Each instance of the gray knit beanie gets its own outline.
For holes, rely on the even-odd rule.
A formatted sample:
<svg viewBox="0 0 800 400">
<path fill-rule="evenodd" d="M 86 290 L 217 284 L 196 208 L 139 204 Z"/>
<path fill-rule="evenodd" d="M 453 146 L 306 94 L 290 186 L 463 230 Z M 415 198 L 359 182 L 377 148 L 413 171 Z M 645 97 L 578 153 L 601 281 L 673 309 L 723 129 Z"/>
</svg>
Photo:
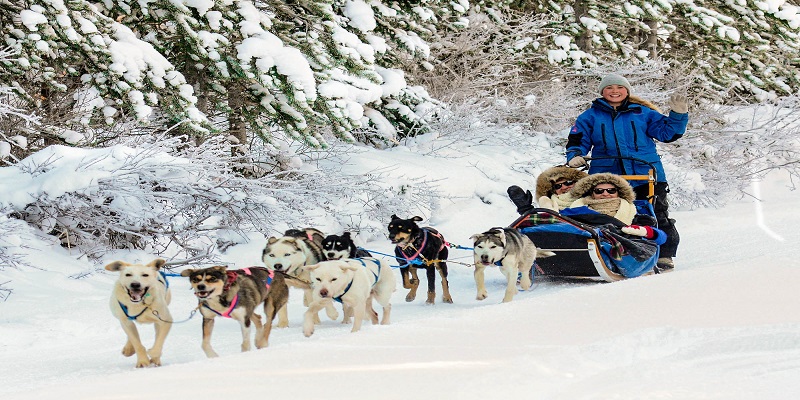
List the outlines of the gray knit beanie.
<svg viewBox="0 0 800 400">
<path fill-rule="evenodd" d="M 630 84 L 627 79 L 620 75 L 614 74 L 607 74 L 601 81 L 599 87 L 599 92 L 602 97 L 602 92 L 605 87 L 612 85 L 619 85 L 624 87 L 627 89 L 629 96 L 631 93 L 631 88 Z"/>
</svg>

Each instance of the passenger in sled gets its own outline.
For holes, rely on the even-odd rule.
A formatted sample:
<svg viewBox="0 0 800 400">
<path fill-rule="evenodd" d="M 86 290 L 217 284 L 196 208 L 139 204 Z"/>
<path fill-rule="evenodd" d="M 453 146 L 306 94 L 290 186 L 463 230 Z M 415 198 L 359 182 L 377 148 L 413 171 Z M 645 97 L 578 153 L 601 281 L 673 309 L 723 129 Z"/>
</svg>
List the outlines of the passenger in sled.
<svg viewBox="0 0 800 400">
<path fill-rule="evenodd" d="M 558 212 L 562 215 L 593 226 L 613 226 L 623 233 L 655 241 L 659 246 L 667 240 L 667 234 L 654 227 L 655 221 L 652 216 L 639 213 L 637 208 L 633 203 L 636 197 L 633 189 L 627 181 L 618 175 L 607 173 L 588 175 L 581 171 L 569 167 L 557 166 L 544 171 L 537 180 L 537 195 L 542 194 L 539 198 L 539 207 Z M 536 208 L 531 202 L 532 196 L 517 186 L 513 186 L 508 189 L 509 196 L 516 206 L 519 213 L 524 214 Z"/>
<path fill-rule="evenodd" d="M 576 199 L 570 192 L 576 182 L 588 175 L 587 173 L 579 169 L 573 168 L 566 166 L 555 166 L 544 171 L 537 177 L 536 190 L 536 197 L 539 207 L 551 209 L 557 211 L 570 206 Z M 533 204 L 533 196 L 529 191 L 525 191 L 518 186 L 512 185 L 507 191 L 510 198 L 517 207 L 517 212 L 522 215 L 534 208 Z"/>
</svg>

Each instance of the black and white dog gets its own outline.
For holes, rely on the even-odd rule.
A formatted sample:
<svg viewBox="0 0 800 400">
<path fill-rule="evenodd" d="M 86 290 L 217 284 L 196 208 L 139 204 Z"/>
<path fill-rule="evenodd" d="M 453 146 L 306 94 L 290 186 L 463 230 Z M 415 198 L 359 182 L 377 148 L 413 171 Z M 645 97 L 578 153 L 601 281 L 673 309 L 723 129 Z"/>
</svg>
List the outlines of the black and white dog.
<svg viewBox="0 0 800 400">
<path fill-rule="evenodd" d="M 428 290 L 426 304 L 433 304 L 435 299 L 435 271 L 439 271 L 443 293 L 442 301 L 446 303 L 453 303 L 447 278 L 448 273 L 446 261 L 449 253 L 446 241 L 440 233 L 431 227 L 419 227 L 416 223 L 423 220 L 417 215 L 409 219 L 403 219 L 393 214 L 388 226 L 389 238 L 396 246 L 395 251 L 400 266 L 400 270 L 403 283 L 403 287 L 410 290 L 406 297 L 407 302 L 414 301 L 419 283 L 417 268 L 424 268 L 426 272 Z"/>
<path fill-rule="evenodd" d="M 328 260 L 337 260 L 345 258 L 354 258 L 373 257 L 368 251 L 358 248 L 353 241 L 349 232 L 345 232 L 341 235 L 329 235 L 323 240 L 321 244 L 324 254 Z"/>
</svg>

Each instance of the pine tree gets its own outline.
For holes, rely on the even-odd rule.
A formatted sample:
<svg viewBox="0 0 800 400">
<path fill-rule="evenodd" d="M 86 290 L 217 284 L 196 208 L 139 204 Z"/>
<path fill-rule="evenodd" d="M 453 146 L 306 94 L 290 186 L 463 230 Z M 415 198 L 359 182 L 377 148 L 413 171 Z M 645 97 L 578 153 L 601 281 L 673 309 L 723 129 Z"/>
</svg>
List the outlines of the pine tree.
<svg viewBox="0 0 800 400">
<path fill-rule="evenodd" d="M 181 122 L 183 130 L 200 134 L 207 132 L 207 120 L 195 107 L 196 99 L 191 88 L 173 65 L 150 45 L 138 39 L 129 28 L 101 14 L 90 2 L 81 0 L 61 1 L 36 0 L 25 7 L 12 4 L 3 4 L 2 37 L 16 56 L 2 62 L 0 81 L 14 88 L 16 95 L 28 102 L 28 107 L 42 116 L 42 127 L 34 134 L 20 126 L 20 133 L 28 137 L 33 149 L 52 143 L 89 144 L 102 139 L 87 134 L 90 129 L 133 120 L 143 123 L 161 119 L 165 127 Z"/>
</svg>

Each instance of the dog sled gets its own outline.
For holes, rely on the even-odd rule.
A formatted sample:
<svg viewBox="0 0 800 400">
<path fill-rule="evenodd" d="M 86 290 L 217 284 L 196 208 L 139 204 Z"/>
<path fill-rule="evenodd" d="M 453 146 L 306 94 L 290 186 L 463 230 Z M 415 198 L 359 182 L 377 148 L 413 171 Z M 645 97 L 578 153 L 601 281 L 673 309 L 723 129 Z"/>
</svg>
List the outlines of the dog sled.
<svg viewBox="0 0 800 400">
<path fill-rule="evenodd" d="M 554 256 L 537 259 L 533 274 L 545 277 L 612 282 L 654 273 L 659 255 L 659 247 L 652 240 L 628 237 L 622 238 L 607 229 L 589 224 L 546 208 L 534 208 L 511 223 L 509 227 L 516 229 L 530 238 L 538 248 L 554 252 Z M 620 175 L 628 181 L 638 181 L 645 180 L 649 186 L 648 200 L 633 200 L 638 212 L 644 219 L 652 221 L 652 226 L 657 226 L 653 205 L 654 199 L 655 169 L 652 165 L 648 175 Z M 648 164 L 646 161 L 633 158 L 618 158 Z M 648 251 L 640 252 L 639 248 L 644 248 Z M 628 251 L 636 247 L 637 251 Z"/>
</svg>

